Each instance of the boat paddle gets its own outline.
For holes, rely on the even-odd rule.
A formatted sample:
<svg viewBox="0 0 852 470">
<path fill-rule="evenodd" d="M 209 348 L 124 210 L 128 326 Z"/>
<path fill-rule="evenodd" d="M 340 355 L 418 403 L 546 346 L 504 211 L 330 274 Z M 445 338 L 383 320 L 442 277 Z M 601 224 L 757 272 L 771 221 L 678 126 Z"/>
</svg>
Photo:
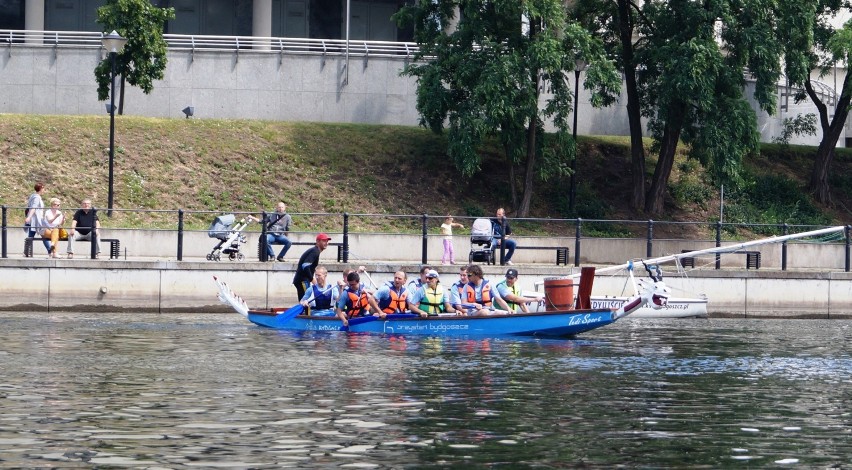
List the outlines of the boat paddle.
<svg viewBox="0 0 852 470">
<path fill-rule="evenodd" d="M 279 313 L 276 317 L 276 324 L 280 326 L 288 322 L 297 316 L 304 312 L 304 306 L 299 303 L 289 308 L 283 312 Z"/>
<path fill-rule="evenodd" d="M 378 287 L 371 277 L 369 273 L 365 270 L 361 272 L 367 277 L 367 278 L 373 287 L 373 288 L 378 289 Z"/>
</svg>

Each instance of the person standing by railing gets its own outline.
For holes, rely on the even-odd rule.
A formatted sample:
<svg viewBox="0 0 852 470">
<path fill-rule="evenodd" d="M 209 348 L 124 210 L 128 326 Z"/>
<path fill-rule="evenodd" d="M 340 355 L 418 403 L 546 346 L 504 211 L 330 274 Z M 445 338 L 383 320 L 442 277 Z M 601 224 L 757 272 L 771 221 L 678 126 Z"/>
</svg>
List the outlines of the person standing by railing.
<svg viewBox="0 0 852 470">
<path fill-rule="evenodd" d="M 24 229 L 27 231 L 27 238 L 33 238 L 43 225 L 44 207 L 42 196 L 45 187 L 43 183 L 37 182 L 34 186 L 34 192 L 29 197 L 27 203 L 27 209 L 25 213 Z M 49 255 L 50 253 L 50 242 L 44 239 L 43 243 Z"/>
<path fill-rule="evenodd" d="M 305 293 L 310 286 L 312 280 L 319 262 L 320 253 L 327 248 L 331 237 L 324 233 L 319 233 L 316 238 L 316 244 L 304 252 L 301 256 L 297 264 L 293 283 L 297 291 L 297 298 L 302 299 Z"/>
<path fill-rule="evenodd" d="M 444 222 L 440 227 L 443 238 L 443 247 L 442 264 L 449 264 L 454 265 L 455 263 L 454 257 L 453 236 L 453 228 L 465 228 L 461 223 L 455 223 L 453 217 L 448 215 Z"/>
</svg>

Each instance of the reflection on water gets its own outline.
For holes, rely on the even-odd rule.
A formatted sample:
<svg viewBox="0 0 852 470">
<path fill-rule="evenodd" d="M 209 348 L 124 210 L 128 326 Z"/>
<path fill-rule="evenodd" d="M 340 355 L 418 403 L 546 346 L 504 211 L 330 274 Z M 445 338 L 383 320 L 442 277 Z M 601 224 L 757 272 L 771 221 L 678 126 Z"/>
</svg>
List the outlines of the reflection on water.
<svg viewBox="0 0 852 470">
<path fill-rule="evenodd" d="M 58 315 L 0 314 L 4 338 L 0 346 L 0 467 L 75 467 L 83 465 L 174 467 L 359 467 L 374 468 L 476 466 L 610 467 L 614 465 L 664 467 L 754 465 L 758 466 L 829 467 L 848 463 L 852 452 L 852 425 L 849 418 L 852 322 L 797 320 L 681 320 L 621 322 L 574 340 L 413 338 L 329 333 L 298 334 L 258 328 L 237 315 Z"/>
</svg>

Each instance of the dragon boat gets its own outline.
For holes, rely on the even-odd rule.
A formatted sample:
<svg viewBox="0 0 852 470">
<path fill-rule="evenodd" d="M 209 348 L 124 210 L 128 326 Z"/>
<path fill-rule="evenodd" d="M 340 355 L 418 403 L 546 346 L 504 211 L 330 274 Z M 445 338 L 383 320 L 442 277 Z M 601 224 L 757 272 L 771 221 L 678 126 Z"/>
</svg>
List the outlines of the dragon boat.
<svg viewBox="0 0 852 470">
<path fill-rule="evenodd" d="M 595 267 L 584 268 L 585 274 L 581 281 L 578 297 L 578 308 L 568 308 L 563 310 L 527 313 L 496 314 L 483 316 L 447 315 L 432 316 L 425 318 L 412 314 L 390 314 L 382 318 L 375 316 L 358 317 L 350 319 L 346 328 L 337 317 L 305 316 L 303 307 L 298 304 L 290 308 L 252 309 L 221 280 L 213 276 L 219 288 L 219 299 L 256 325 L 270 328 L 303 331 L 348 331 L 352 333 L 366 333 L 437 336 L 445 337 L 464 336 L 525 336 L 570 337 L 611 324 L 647 304 L 658 309 L 665 307 L 669 292 L 664 283 L 639 281 L 640 292 L 618 308 L 590 308 L 590 296 Z"/>
</svg>

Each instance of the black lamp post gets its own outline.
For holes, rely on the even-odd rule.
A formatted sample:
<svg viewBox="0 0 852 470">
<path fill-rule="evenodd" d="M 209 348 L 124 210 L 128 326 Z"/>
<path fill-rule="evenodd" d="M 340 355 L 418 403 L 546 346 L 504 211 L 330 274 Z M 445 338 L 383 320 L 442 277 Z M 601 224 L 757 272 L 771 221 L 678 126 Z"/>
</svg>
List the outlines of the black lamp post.
<svg viewBox="0 0 852 470">
<path fill-rule="evenodd" d="M 585 61 L 578 57 L 575 61 L 575 81 L 573 119 L 573 127 L 572 129 L 573 139 L 575 143 L 575 153 L 572 159 L 571 168 L 572 172 L 570 178 L 569 210 L 573 211 L 575 207 L 576 191 L 576 182 L 575 177 L 576 173 L 577 149 L 576 144 L 577 128 L 578 89 L 580 73 L 585 69 L 586 65 Z"/>
<path fill-rule="evenodd" d="M 127 41 L 127 39 L 121 36 L 114 30 L 102 38 L 102 45 L 109 53 L 111 62 L 110 85 L 110 104 L 108 108 L 110 116 L 110 132 L 109 155 L 109 176 L 108 199 L 108 210 L 107 215 L 111 217 L 112 213 L 114 196 L 113 185 L 114 187 L 114 148 L 115 86 L 116 66 L 116 55 L 121 52 Z"/>
</svg>

